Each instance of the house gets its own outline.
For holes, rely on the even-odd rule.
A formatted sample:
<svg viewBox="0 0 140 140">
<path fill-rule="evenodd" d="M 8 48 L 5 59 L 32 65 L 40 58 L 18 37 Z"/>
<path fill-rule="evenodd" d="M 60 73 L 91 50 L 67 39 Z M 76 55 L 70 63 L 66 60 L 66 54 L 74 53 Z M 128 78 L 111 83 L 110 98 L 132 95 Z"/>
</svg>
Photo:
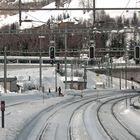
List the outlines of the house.
<svg viewBox="0 0 140 140">
<path fill-rule="evenodd" d="M 13 92 L 18 92 L 19 89 L 17 85 L 17 78 L 16 77 L 12 77 L 10 78 L 6 78 L 6 87 L 8 91 Z M 4 78 L 0 78 L 0 85 L 4 87 Z"/>
<path fill-rule="evenodd" d="M 87 82 L 82 79 L 83 78 L 78 77 L 74 77 L 73 81 L 70 77 L 67 77 L 67 85 L 70 89 L 81 90 L 85 89 Z M 65 80 L 63 79 L 64 84 L 65 82 Z"/>
</svg>

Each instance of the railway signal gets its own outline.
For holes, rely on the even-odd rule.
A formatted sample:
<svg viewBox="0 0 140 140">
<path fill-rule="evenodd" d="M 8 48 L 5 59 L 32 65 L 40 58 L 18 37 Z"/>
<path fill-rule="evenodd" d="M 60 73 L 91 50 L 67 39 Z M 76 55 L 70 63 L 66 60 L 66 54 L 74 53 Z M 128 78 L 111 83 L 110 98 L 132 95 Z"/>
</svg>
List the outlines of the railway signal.
<svg viewBox="0 0 140 140">
<path fill-rule="evenodd" d="M 134 51 L 134 59 L 136 60 L 140 60 L 140 46 L 135 46 Z"/>
<path fill-rule="evenodd" d="M 51 47 L 53 46 L 49 47 L 49 53 L 50 59 L 54 59 L 55 57 L 55 47 Z"/>
<path fill-rule="evenodd" d="M 89 50 L 89 58 L 91 59 L 95 58 L 95 47 L 91 46 Z"/>
<path fill-rule="evenodd" d="M 4 128 L 4 117 L 5 105 L 5 101 L 1 101 L 1 107 L 2 117 L 1 118 L 2 122 L 1 125 L 2 123 L 2 128 Z"/>
<path fill-rule="evenodd" d="M 60 63 L 57 63 L 57 72 L 60 72 Z"/>
</svg>

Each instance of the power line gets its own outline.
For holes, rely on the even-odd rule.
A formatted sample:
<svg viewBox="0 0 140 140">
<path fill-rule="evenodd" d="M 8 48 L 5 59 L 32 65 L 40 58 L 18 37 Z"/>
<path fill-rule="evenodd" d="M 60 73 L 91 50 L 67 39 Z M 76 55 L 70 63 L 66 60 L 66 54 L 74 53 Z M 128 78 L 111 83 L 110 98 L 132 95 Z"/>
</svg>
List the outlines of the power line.
<svg viewBox="0 0 140 140">
<path fill-rule="evenodd" d="M 125 8 L 127 8 L 130 2 L 130 0 L 128 0 L 127 4 L 126 4 Z M 121 13 L 121 17 L 122 16 L 125 10 L 123 10 L 123 12 Z"/>
<path fill-rule="evenodd" d="M 41 11 L 46 10 L 52 10 L 56 11 L 63 10 L 93 10 L 93 8 L 42 8 L 44 9 L 36 8 L 21 8 L 22 11 L 27 11 L 28 10 L 33 11 L 37 10 Z M 131 7 L 127 8 L 123 7 L 121 8 L 119 7 L 115 8 L 111 8 L 108 7 L 104 8 L 95 8 L 95 10 L 140 10 L 140 7 Z M 0 8 L 0 10 L 7 11 L 19 11 L 19 8 Z"/>
</svg>

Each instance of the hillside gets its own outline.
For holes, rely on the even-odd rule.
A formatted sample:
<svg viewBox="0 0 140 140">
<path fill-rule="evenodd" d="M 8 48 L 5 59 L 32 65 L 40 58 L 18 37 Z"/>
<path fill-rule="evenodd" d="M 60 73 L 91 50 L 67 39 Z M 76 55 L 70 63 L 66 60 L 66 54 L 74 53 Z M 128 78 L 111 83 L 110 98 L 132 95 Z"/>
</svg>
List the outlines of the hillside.
<svg viewBox="0 0 140 140">
<path fill-rule="evenodd" d="M 67 21 L 76 22 L 74 23 L 81 22 L 85 22 L 83 21 L 90 18 L 90 13 L 87 13 L 81 10 L 82 11 L 73 11 L 63 10 L 57 11 L 59 10 L 54 11 L 50 10 L 36 10 L 31 11 L 31 10 L 29 11 L 22 11 L 21 15 L 21 19 L 24 20 L 30 20 L 33 22 L 23 22 L 21 27 L 19 28 L 21 29 L 38 27 L 49 22 L 56 22 L 63 21 L 67 19 Z M 0 27 L 2 27 L 5 25 L 11 25 L 14 23 L 16 23 L 16 26 L 19 25 L 19 15 L 18 11 L 13 11 L 13 13 L 7 14 L 5 12 L 5 16 L 1 16 L 0 21 Z M 56 8 L 56 6 L 55 2 L 51 2 L 54 0 L 44 1 L 45 0 L 36 3 L 34 0 L 34 2 L 30 2 L 22 4 L 22 7 L 28 7 L 32 8 L 33 7 L 35 8 L 39 7 L 40 9 L 47 8 Z M 63 3 L 64 8 L 68 8 L 78 7 L 76 8 L 80 7 L 79 2 L 79 0 L 72 0 L 70 3 L 64 2 Z M 11 6 L 11 7 L 16 6 L 18 6 L 18 2 L 15 1 Z M 7 12 L 11 12 L 9 11 L 4 11 Z"/>
<path fill-rule="evenodd" d="M 23 9 L 26 8 L 41 8 L 46 5 L 50 4 L 50 3 L 55 1 L 53 0 L 21 0 L 21 6 Z M 17 8 L 18 10 L 19 6 L 19 0 L 1 0 L 0 3 L 0 8 L 10 9 Z M 12 11 L 14 10 L 10 11 L 6 10 L 1 10 L 0 13 L 0 15 L 5 15 L 3 16 L 11 15 L 11 16 L 15 14 L 18 14 L 18 11 Z"/>
</svg>

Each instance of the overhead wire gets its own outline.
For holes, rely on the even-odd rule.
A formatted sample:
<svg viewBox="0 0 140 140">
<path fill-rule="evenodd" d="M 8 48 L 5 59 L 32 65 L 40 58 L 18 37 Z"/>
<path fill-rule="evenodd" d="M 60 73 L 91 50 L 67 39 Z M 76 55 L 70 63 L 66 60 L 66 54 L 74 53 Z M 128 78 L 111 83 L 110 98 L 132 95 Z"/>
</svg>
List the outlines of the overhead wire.
<svg viewBox="0 0 140 140">
<path fill-rule="evenodd" d="M 44 23 L 46 22 L 42 21 L 34 16 L 33 16 L 28 13 L 25 14 L 35 19 L 36 21 L 34 22 L 39 22 Z M 34 21 L 34 20 L 33 19 L 33 21 Z"/>
<path fill-rule="evenodd" d="M 42 21 L 34 16 L 33 16 L 28 13 L 24 13 L 27 15 L 28 15 L 36 20 L 37 21 L 32 21 L 35 22 L 39 22 L 44 23 L 46 22 Z M 68 11 L 68 10 L 63 10 L 63 11 L 65 15 Z M 68 4 L 66 8 L 67 9 L 69 8 L 70 2 L 68 2 Z"/>
<path fill-rule="evenodd" d="M 131 0 L 127 0 L 129 1 L 127 2 L 125 8 L 127 8 Z M 121 18 L 123 14 L 124 14 L 125 10 L 123 10 L 120 16 Z"/>
<path fill-rule="evenodd" d="M 32 21 L 35 22 L 36 22 L 45 23 L 43 24 L 47 23 L 47 21 L 45 22 L 41 20 L 40 19 L 35 17 L 35 16 L 30 15 L 29 13 L 24 13 L 27 15 L 33 18 L 34 19 L 36 19 Z"/>
</svg>

